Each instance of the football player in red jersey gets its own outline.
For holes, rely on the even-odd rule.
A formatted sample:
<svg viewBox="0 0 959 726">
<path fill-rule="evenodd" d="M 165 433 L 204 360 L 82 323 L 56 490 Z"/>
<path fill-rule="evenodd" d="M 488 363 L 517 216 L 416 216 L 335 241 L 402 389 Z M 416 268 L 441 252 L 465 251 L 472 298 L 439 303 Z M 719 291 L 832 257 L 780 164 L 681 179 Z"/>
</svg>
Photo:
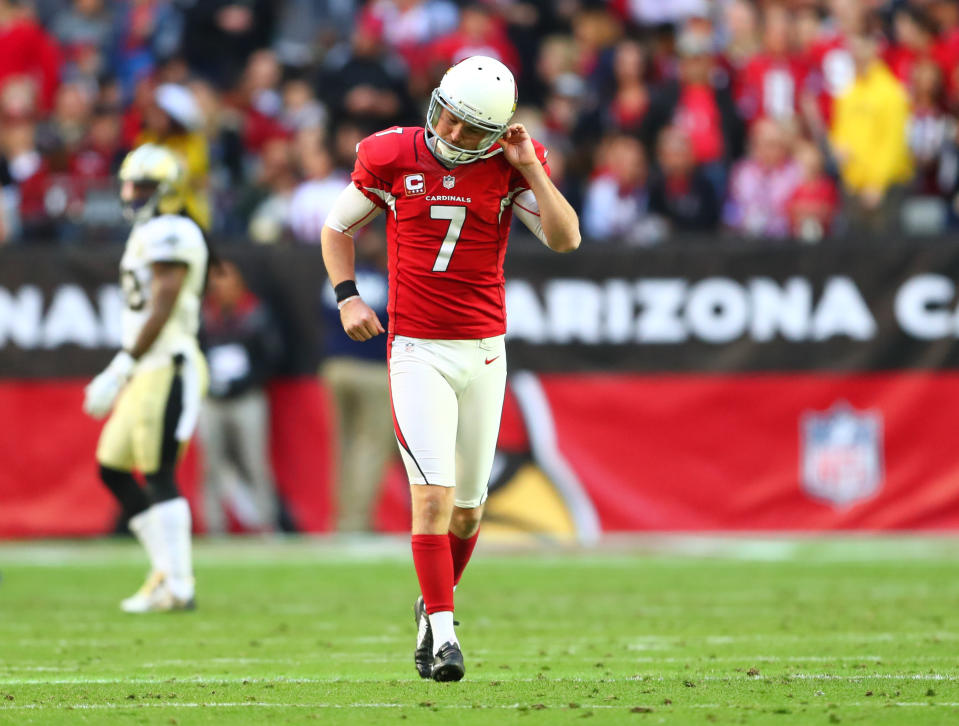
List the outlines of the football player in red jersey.
<svg viewBox="0 0 959 726">
<path fill-rule="evenodd" d="M 422 594 L 414 606 L 417 628 L 415 663 L 420 676 L 441 681 L 458 680 L 464 676 L 463 658 L 453 626 L 453 591 L 475 546 L 497 439 L 506 378 L 504 336 L 506 328 L 503 262 L 513 212 L 553 251 L 574 251 L 581 241 L 576 213 L 550 180 L 545 149 L 519 124 L 509 124 L 518 98 L 512 73 L 498 60 L 473 55 L 450 68 L 432 94 L 425 127 L 394 127 L 369 136 L 359 144 L 352 182 L 340 195 L 322 231 L 323 258 L 339 304 L 342 325 L 351 338 L 362 342 L 386 331 L 355 285 L 353 232 L 386 210 L 389 262 L 388 357 L 394 429 L 411 486 L 413 559 Z"/>
</svg>

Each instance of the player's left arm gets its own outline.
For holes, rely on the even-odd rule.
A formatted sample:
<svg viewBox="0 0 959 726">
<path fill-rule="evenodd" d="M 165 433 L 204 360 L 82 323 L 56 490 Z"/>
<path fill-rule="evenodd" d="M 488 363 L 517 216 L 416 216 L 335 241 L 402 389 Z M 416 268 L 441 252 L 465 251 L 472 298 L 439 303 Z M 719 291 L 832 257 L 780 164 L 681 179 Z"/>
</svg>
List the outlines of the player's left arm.
<svg viewBox="0 0 959 726">
<path fill-rule="evenodd" d="M 536 200 L 545 242 L 552 250 L 559 252 L 569 252 L 578 248 L 581 241 L 578 218 L 575 211 L 550 179 L 543 164 L 537 156 L 531 137 L 522 124 L 511 124 L 500 141 L 506 160 L 522 174 Z"/>
</svg>

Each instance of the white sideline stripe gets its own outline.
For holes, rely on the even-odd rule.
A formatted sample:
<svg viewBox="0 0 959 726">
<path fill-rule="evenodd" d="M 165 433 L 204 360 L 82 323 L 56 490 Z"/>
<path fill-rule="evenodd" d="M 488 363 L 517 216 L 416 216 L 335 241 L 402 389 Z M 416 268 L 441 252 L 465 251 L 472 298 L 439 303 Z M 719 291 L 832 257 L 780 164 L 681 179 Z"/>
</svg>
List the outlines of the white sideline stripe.
<svg viewBox="0 0 959 726">
<path fill-rule="evenodd" d="M 739 636 L 705 634 L 696 637 L 647 635 L 626 637 L 609 641 L 609 647 L 625 647 L 629 650 L 649 650 L 671 648 L 681 643 L 697 642 L 706 645 L 723 645 L 758 641 L 784 643 L 823 641 L 868 642 L 893 642 L 903 640 L 959 640 L 959 632 L 947 631 L 932 631 L 928 632 L 880 632 L 876 633 L 852 632 L 832 634 L 817 634 L 797 635 L 762 632 Z M 23 646 L 45 645 L 51 643 L 64 646 L 85 645 L 99 647 L 128 645 L 128 641 L 121 638 L 111 639 L 87 638 L 66 638 L 58 635 L 47 638 L 20 638 L 8 641 Z M 211 632 L 216 628 L 204 630 L 204 640 L 210 642 L 224 642 L 235 643 L 236 637 L 225 635 L 218 637 Z M 548 633 L 540 635 L 531 632 L 525 642 L 537 645 L 554 643 Z M 164 636 L 167 644 L 185 643 L 194 644 L 196 637 Z M 596 636 L 564 638 L 564 643 L 596 643 Z M 370 643 L 403 642 L 402 635 L 368 639 Z M 578 649 L 574 646 L 566 650 L 565 655 L 574 655 Z M 359 655 L 380 656 L 380 651 L 368 651 Z M 0 625 L 0 634 L 6 628 Z"/>
<path fill-rule="evenodd" d="M 265 708 L 322 708 L 341 709 L 368 708 L 372 709 L 421 708 L 431 710 L 435 708 L 444 709 L 474 709 L 473 705 L 460 704 L 436 705 L 426 707 L 411 703 L 407 704 L 393 703 L 355 703 L 351 704 L 307 703 L 243 702 L 177 702 L 171 701 L 160 703 L 150 702 L 123 704 L 68 704 L 62 705 L 26 704 L 0 707 L 0 714 L 5 710 L 27 709 L 44 710 L 48 709 L 61 710 L 89 710 L 134 709 L 146 707 L 157 708 L 235 708 L 242 707 Z M 577 710 L 604 709 L 618 709 L 627 710 L 632 707 L 621 705 L 599 704 L 581 704 Z M 519 709 L 527 705 L 523 704 L 481 706 L 479 710 L 486 709 Z M 569 708 L 568 703 L 547 705 L 547 709 Z"/>
<path fill-rule="evenodd" d="M 626 677 L 611 677 L 596 679 L 577 677 L 541 678 L 509 678 L 497 677 L 493 679 L 506 683 L 527 683 L 546 682 L 550 683 L 647 682 L 663 682 L 689 679 L 699 682 L 727 682 L 735 680 L 761 681 L 767 678 L 785 678 L 794 680 L 859 682 L 875 680 L 906 681 L 930 681 L 959 682 L 959 675 L 939 674 L 872 674 L 850 675 L 791 673 L 753 676 L 742 674 L 726 676 L 708 676 L 685 675 L 677 674 L 669 676 L 642 674 Z M 8 686 L 25 685 L 63 685 L 92 684 L 153 685 L 162 684 L 173 686 L 180 684 L 187 685 L 280 684 L 383 683 L 381 679 L 348 679 L 339 677 L 323 678 L 303 678 L 211 677 L 193 676 L 187 677 L 153 678 L 94 678 L 12 679 L 0 678 L 0 685 Z M 420 682 L 420 679 L 388 679 L 409 683 Z M 494 677 L 494 673 L 483 674 L 483 680 Z"/>
<path fill-rule="evenodd" d="M 702 656 L 690 657 L 671 657 L 600 655 L 563 659 L 590 663 L 601 662 L 619 663 L 626 661 L 631 664 L 675 664 L 706 665 L 714 663 L 833 663 L 855 662 L 871 666 L 895 666 L 898 659 L 872 654 L 868 655 L 820 656 L 780 656 L 748 655 L 713 657 Z M 299 666 L 310 663 L 326 663 L 329 659 L 329 655 L 318 655 L 314 657 L 288 658 L 212 658 L 201 661 L 205 665 L 248 665 L 261 664 Z M 9 675 L 20 672 L 41 672 L 60 673 L 77 671 L 80 666 L 8 665 L 0 667 L 0 672 L 6 671 Z M 180 659 L 170 659 L 158 661 L 139 663 L 140 668 L 153 669 L 175 666 L 188 666 L 194 670 L 200 662 L 196 660 Z M 396 658 L 380 657 L 357 658 L 350 656 L 353 661 L 367 663 L 382 663 L 395 662 Z M 942 660 L 941 656 L 920 656 L 908 657 L 909 662 L 937 662 Z M 515 663 L 542 663 L 543 657 L 512 658 Z M 488 656 L 488 651 L 470 651 L 476 655 Z"/>
<path fill-rule="evenodd" d="M 918 533 L 882 535 L 868 533 L 825 536 L 778 536 L 761 533 L 731 533 L 711 535 L 691 535 L 683 533 L 661 533 L 657 534 L 603 535 L 595 549 L 573 547 L 552 541 L 538 544 L 526 538 L 519 540 L 483 540 L 483 553 L 495 558 L 518 553 L 538 553 L 536 567 L 568 567 L 568 554 L 577 553 L 594 564 L 633 567 L 637 556 L 645 556 L 656 562 L 667 556 L 681 566 L 688 557 L 748 561 L 800 561 L 804 563 L 934 561 L 954 562 L 959 549 L 959 537 Z M 369 561 L 409 561 L 408 536 L 376 535 L 367 538 L 346 540 L 332 536 L 235 537 L 219 541 L 198 540 L 194 543 L 196 562 L 203 567 L 231 566 L 274 566 L 279 560 L 286 565 L 307 566 L 315 563 L 340 564 Z M 64 565 L 102 567 L 123 563 L 143 565 L 143 552 L 135 543 L 95 542 L 18 542 L 0 543 L 0 561 L 7 566 L 60 566 Z M 562 556 L 556 555 L 557 545 L 563 552 Z"/>
<path fill-rule="evenodd" d="M 36 704 L 20 704 L 9 706 L 0 706 L 0 712 L 16 710 L 112 710 L 148 708 L 231 708 L 374 709 L 427 708 L 431 710 L 515 710 L 532 708 L 529 704 L 484 705 L 477 709 L 471 704 L 437 704 L 427 707 L 414 704 L 386 703 L 361 703 L 343 704 L 321 703 L 229 702 L 170 702 L 161 703 L 151 702 L 124 704 L 70 704 L 58 705 Z M 842 707 L 924 707 L 959 708 L 959 702 L 884 702 L 881 697 L 875 701 L 842 703 Z M 708 709 L 755 710 L 753 705 L 740 706 L 716 703 L 679 705 L 673 704 L 667 706 L 657 705 L 651 707 L 654 712 L 663 713 L 685 709 Z M 585 713 L 591 710 L 629 710 L 636 706 L 586 703 L 580 705 L 575 709 Z M 555 704 L 543 704 L 546 710 L 571 710 L 568 703 Z"/>
<path fill-rule="evenodd" d="M 669 646 L 679 643 L 700 642 L 711 645 L 721 645 L 742 642 L 762 641 L 791 642 L 807 642 L 815 640 L 872 641 L 897 641 L 903 639 L 925 639 L 929 638 L 947 640 L 959 640 L 959 632 L 947 631 L 930 631 L 926 632 L 853 632 L 830 634 L 791 635 L 776 633 L 757 633 L 739 636 L 720 635 L 682 636 L 662 636 L 652 635 L 623 639 L 632 642 L 627 645 L 639 648 L 645 643 Z M 584 642 L 595 642 L 595 638 L 584 637 L 570 640 Z"/>
</svg>

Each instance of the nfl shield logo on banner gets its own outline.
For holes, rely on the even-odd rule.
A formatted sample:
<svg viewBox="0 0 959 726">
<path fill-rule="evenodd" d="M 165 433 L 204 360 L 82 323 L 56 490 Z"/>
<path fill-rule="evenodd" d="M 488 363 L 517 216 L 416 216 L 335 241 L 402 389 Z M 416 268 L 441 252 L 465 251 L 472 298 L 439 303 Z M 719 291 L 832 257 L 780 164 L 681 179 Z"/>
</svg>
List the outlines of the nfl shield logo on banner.
<svg viewBox="0 0 959 726">
<path fill-rule="evenodd" d="M 845 506 L 875 495 L 881 487 L 883 478 L 883 425 L 881 413 L 876 411 L 857 411 L 843 401 L 824 412 L 809 411 L 803 414 L 801 422 L 801 465 L 800 478 L 803 489 L 812 497 L 830 502 L 837 506 Z"/>
<path fill-rule="evenodd" d="M 444 176 L 442 181 L 444 188 L 448 189 L 452 189 L 455 184 L 455 177 L 451 175 L 446 175 L 448 176 Z"/>
</svg>

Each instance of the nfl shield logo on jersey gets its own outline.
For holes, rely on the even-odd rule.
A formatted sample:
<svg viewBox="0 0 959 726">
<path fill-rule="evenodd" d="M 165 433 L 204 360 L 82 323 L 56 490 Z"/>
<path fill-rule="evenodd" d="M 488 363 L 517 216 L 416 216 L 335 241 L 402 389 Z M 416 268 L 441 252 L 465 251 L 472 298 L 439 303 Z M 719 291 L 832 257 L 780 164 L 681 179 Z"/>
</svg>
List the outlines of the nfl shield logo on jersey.
<svg viewBox="0 0 959 726">
<path fill-rule="evenodd" d="M 442 181 L 444 188 L 449 189 L 453 188 L 456 180 L 454 176 L 450 175 L 444 176 Z"/>
<path fill-rule="evenodd" d="M 800 478 L 803 489 L 812 497 L 830 502 L 837 506 L 844 506 L 871 497 L 879 491 L 883 478 L 883 426 L 881 413 L 877 411 L 857 411 L 843 401 L 824 412 L 809 411 L 803 414 L 801 422 L 801 465 Z"/>
</svg>

